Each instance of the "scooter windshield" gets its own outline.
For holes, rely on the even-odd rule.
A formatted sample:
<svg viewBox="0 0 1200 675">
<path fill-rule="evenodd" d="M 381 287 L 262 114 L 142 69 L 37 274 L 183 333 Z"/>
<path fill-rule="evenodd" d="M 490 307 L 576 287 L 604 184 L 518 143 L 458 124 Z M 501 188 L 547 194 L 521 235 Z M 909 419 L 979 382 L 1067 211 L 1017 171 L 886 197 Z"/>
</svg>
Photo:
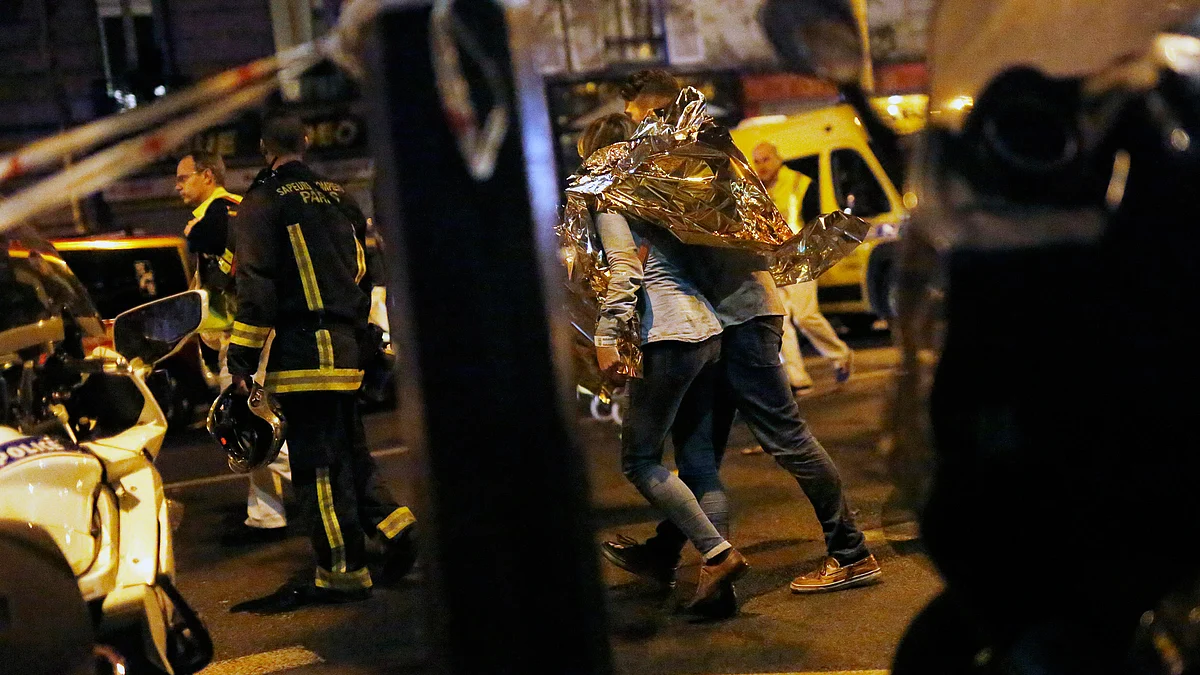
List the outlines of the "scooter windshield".
<svg viewBox="0 0 1200 675">
<path fill-rule="evenodd" d="M 0 236 L 0 332 L 6 332 L 58 317 L 71 318 L 85 337 L 103 336 L 103 328 L 97 311 L 84 288 L 52 245 L 27 230 L 19 230 Z M 31 346 L 31 344 L 4 344 L 5 351 L 13 351 Z M 27 331 L 25 335 L 36 335 Z"/>
</svg>

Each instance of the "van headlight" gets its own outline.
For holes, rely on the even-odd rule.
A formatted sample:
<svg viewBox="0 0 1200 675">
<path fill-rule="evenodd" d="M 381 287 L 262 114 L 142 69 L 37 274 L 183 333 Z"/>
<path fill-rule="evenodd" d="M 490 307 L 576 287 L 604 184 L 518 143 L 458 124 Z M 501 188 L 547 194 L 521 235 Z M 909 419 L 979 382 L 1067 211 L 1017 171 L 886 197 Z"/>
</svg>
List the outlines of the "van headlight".
<svg viewBox="0 0 1200 675">
<path fill-rule="evenodd" d="M 878 223 L 871 228 L 868 232 L 868 238 L 888 238 L 898 236 L 898 226 L 894 223 Z"/>
</svg>

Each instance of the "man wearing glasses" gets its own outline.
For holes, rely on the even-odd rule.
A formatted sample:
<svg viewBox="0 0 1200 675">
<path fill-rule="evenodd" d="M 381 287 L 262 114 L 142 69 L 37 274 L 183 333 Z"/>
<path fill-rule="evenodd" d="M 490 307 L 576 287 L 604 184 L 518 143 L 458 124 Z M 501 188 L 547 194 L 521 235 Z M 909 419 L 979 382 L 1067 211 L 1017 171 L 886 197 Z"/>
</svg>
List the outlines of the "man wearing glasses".
<svg viewBox="0 0 1200 675">
<path fill-rule="evenodd" d="M 224 289 L 232 260 L 232 253 L 227 254 L 229 219 L 235 214 L 242 197 L 228 192 L 224 186 L 225 166 L 221 156 L 206 152 L 195 152 L 182 158 L 177 166 L 175 189 L 187 206 L 193 208 L 193 217 L 183 229 L 190 253 L 198 258 L 198 276 L 202 286 L 211 289 Z"/>
<path fill-rule="evenodd" d="M 189 251 L 197 261 L 196 285 L 209 291 L 211 315 L 225 318 L 228 329 L 221 331 L 207 331 L 200 334 L 206 346 L 219 353 L 220 385 L 223 389 L 232 384 L 225 359 L 234 315 L 233 267 L 235 247 L 230 237 L 230 225 L 242 200 L 241 196 L 228 192 L 224 186 L 226 170 L 222 159 L 218 154 L 198 151 L 183 157 L 177 165 L 176 190 L 186 205 L 193 208 L 193 217 L 184 229 Z M 223 542 L 232 545 L 277 541 L 285 537 L 287 521 L 283 500 L 282 481 L 291 477 L 286 443 L 276 462 L 252 472 L 244 526 L 223 536 Z"/>
</svg>

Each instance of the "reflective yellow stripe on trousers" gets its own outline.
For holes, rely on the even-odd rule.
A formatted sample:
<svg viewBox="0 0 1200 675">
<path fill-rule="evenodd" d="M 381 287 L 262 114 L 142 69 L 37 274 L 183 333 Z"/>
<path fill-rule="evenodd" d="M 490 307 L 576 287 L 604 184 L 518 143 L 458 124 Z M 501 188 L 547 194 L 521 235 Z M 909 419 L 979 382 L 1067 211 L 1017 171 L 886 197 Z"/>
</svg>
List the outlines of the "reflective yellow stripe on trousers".
<svg viewBox="0 0 1200 675">
<path fill-rule="evenodd" d="M 402 532 L 410 526 L 416 523 L 415 517 L 408 507 L 400 507 L 393 512 L 377 526 L 387 539 L 392 539 Z"/>
<path fill-rule="evenodd" d="M 316 573 L 316 586 L 335 590 L 348 591 L 354 591 L 372 587 L 372 580 L 369 573 L 368 568 L 364 567 L 352 572 L 342 573 L 330 572 L 319 567 Z"/>
<path fill-rule="evenodd" d="M 344 574 L 347 570 L 344 541 L 335 511 L 329 471 L 328 466 L 316 469 L 316 484 L 319 509 L 331 551 L 331 565 L 333 573 Z"/>
</svg>

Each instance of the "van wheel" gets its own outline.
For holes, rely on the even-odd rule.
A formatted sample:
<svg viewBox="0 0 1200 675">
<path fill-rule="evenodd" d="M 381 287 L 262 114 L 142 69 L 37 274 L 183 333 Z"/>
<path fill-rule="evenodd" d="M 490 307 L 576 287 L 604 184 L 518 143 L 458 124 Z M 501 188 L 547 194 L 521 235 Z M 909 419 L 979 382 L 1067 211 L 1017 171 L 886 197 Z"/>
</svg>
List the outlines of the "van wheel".
<svg viewBox="0 0 1200 675">
<path fill-rule="evenodd" d="M 888 286 L 885 297 L 886 297 L 886 303 L 889 316 L 893 318 L 899 316 L 899 293 L 897 285 L 893 283 Z"/>
<path fill-rule="evenodd" d="M 893 277 L 893 265 L 889 263 L 882 266 L 872 296 L 872 304 L 879 303 L 883 307 L 873 307 L 885 313 L 886 317 L 890 319 L 898 316 L 898 285 Z"/>
</svg>

